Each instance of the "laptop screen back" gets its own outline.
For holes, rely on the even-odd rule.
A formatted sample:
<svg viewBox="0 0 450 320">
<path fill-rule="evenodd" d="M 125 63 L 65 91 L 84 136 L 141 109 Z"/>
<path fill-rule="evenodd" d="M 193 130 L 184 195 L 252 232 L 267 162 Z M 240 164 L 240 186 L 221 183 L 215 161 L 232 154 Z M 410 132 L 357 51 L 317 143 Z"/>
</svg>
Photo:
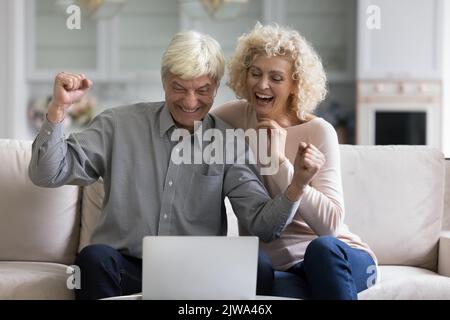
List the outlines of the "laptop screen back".
<svg viewBox="0 0 450 320">
<path fill-rule="evenodd" d="M 143 239 L 143 299 L 176 300 L 223 300 L 256 299 L 256 287 L 258 248 L 258 237 L 188 236 L 148 236 Z"/>
</svg>

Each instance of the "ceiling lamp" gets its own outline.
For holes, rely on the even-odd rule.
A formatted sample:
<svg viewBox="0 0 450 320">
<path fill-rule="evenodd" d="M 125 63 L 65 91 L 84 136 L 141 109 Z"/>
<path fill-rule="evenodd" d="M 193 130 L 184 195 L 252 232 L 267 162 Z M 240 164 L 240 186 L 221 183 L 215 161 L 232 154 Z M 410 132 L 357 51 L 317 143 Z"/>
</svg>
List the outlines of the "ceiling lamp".
<svg viewBox="0 0 450 320">
<path fill-rule="evenodd" d="M 109 19 L 113 17 L 120 11 L 127 0 L 57 0 L 57 5 L 66 8 L 71 5 L 76 5 L 80 7 L 82 14 L 84 14 L 88 17 L 92 19 Z"/>
<path fill-rule="evenodd" d="M 195 18 L 200 19 L 206 16 L 212 19 L 217 20 L 230 20 L 238 18 L 247 7 L 249 0 L 180 0 L 181 10 L 188 14 L 191 18 Z"/>
<path fill-rule="evenodd" d="M 94 19 L 108 19 L 113 17 L 121 10 L 123 5 L 125 4 L 126 0 L 77 0 L 80 4 L 81 9 L 89 13 L 87 14 Z"/>
<path fill-rule="evenodd" d="M 237 16 L 243 10 L 243 6 L 247 4 L 247 0 L 200 0 L 203 6 L 211 18 L 217 18 L 229 16 Z"/>
</svg>

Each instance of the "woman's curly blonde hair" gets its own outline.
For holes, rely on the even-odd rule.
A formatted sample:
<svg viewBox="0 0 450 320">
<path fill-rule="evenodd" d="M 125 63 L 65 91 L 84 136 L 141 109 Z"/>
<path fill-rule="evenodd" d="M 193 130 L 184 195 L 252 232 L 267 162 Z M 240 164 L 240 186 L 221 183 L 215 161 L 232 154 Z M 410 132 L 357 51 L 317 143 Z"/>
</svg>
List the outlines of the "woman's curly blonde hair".
<svg viewBox="0 0 450 320">
<path fill-rule="evenodd" d="M 237 48 L 228 61 L 229 76 L 229 80 L 227 84 L 235 93 L 238 98 L 243 98 L 249 101 L 249 97 L 246 84 L 247 72 L 251 65 L 255 55 L 262 54 L 269 56 L 284 56 L 292 58 L 294 65 L 293 79 L 297 82 L 297 91 L 290 103 L 292 104 L 288 107 L 295 112 L 301 120 L 305 120 L 305 116 L 313 111 L 320 102 L 325 98 L 327 91 L 326 76 L 320 58 L 309 43 L 296 31 L 276 24 L 263 26 L 258 22 L 250 32 L 241 36 L 238 40 Z"/>
</svg>

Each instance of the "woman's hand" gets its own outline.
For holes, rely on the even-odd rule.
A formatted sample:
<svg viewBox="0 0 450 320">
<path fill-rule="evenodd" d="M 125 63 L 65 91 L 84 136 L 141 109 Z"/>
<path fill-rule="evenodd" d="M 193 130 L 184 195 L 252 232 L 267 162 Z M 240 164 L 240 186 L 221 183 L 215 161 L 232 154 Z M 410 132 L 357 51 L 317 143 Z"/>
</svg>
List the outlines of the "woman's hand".
<svg viewBox="0 0 450 320">
<path fill-rule="evenodd" d="M 257 129 L 267 129 L 268 135 L 267 155 L 271 154 L 271 159 L 277 160 L 279 164 L 283 163 L 286 159 L 285 152 L 285 147 L 287 134 L 287 130 L 282 127 L 275 121 L 270 119 L 265 118 L 260 120 L 257 124 Z"/>
<path fill-rule="evenodd" d="M 323 153 L 316 147 L 314 145 L 301 142 L 298 149 L 294 164 L 294 175 L 291 183 L 288 187 L 286 196 L 292 201 L 296 201 L 300 198 L 303 193 L 304 188 L 313 180 L 325 163 L 326 159 Z"/>
<path fill-rule="evenodd" d="M 309 184 L 314 178 L 323 166 L 326 160 L 322 152 L 316 147 L 312 144 L 308 144 L 302 141 L 299 146 L 294 164 L 294 179 L 299 186 L 305 186 Z"/>
</svg>

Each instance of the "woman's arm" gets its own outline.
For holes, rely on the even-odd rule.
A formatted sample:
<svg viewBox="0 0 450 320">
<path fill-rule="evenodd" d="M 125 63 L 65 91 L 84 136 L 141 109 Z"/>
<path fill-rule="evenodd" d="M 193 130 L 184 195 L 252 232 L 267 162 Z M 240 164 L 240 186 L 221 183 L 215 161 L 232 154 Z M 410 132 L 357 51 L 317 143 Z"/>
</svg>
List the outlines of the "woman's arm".
<svg viewBox="0 0 450 320">
<path fill-rule="evenodd" d="M 319 124 L 311 127 L 313 131 L 308 135 L 312 138 L 310 142 L 318 148 L 324 155 L 326 159 L 325 163 L 311 182 L 304 190 L 298 210 L 300 215 L 316 234 L 320 236 L 327 235 L 337 235 L 341 224 L 344 218 L 344 204 L 340 168 L 340 157 L 339 146 L 336 133 L 333 127 L 328 123 L 320 120 Z M 287 187 L 292 180 L 294 172 L 292 163 L 287 159 L 281 166 L 276 174 L 264 178 L 271 195 L 278 193 Z M 294 140 L 297 144 L 301 142 Z"/>
</svg>

